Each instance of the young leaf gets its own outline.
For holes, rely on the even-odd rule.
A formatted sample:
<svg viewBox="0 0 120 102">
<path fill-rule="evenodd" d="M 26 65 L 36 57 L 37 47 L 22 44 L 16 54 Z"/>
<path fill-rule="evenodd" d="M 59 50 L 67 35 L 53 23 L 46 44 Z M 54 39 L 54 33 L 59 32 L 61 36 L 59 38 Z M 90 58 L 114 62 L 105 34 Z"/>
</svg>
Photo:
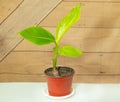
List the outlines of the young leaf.
<svg viewBox="0 0 120 102">
<path fill-rule="evenodd" d="M 34 27 L 29 27 L 29 28 L 22 30 L 24 31 L 19 32 L 20 35 L 25 39 L 35 44 L 39 45 L 43 45 L 48 44 L 56 41 L 55 40 L 55 39 L 53 35 L 49 32 L 41 27 L 37 26 L 32 26 Z"/>
<path fill-rule="evenodd" d="M 60 48 L 59 53 L 60 55 L 64 56 L 73 57 L 77 57 L 82 55 L 82 51 L 78 50 L 78 49 L 71 46 L 64 46 Z"/>
<path fill-rule="evenodd" d="M 68 14 L 68 15 L 63 18 L 59 23 L 56 30 L 56 42 L 58 43 L 63 36 L 70 27 L 79 20 L 80 16 L 80 11 L 81 5 L 78 5 L 74 7 Z"/>
</svg>

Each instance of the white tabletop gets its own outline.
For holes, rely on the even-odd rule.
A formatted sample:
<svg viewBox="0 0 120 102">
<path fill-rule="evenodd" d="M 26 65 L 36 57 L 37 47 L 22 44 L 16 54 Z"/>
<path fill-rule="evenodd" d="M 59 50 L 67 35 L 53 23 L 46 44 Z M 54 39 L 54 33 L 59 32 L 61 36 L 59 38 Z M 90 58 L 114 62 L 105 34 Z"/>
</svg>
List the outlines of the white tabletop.
<svg viewBox="0 0 120 102">
<path fill-rule="evenodd" d="M 62 102 L 60 101 L 65 102 L 120 102 L 120 84 L 80 84 L 82 83 L 77 84 L 73 84 L 73 87 L 75 90 L 76 91 L 74 95 L 68 98 L 60 100 L 51 99 L 47 97 L 44 95 L 44 91 L 46 88 L 46 83 L 29 83 L 25 82 L 27 83 L 0 83 L 0 102 Z"/>
</svg>

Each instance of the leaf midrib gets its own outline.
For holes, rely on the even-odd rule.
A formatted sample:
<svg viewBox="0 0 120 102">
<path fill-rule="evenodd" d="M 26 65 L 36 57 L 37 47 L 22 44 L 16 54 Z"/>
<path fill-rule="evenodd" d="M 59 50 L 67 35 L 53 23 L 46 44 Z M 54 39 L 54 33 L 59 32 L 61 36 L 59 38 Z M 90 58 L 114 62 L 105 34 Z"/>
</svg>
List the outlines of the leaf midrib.
<svg viewBox="0 0 120 102">
<path fill-rule="evenodd" d="M 42 39 L 46 39 L 51 41 L 55 41 L 53 40 L 48 38 L 42 37 L 41 37 L 29 36 L 30 37 Z"/>
</svg>

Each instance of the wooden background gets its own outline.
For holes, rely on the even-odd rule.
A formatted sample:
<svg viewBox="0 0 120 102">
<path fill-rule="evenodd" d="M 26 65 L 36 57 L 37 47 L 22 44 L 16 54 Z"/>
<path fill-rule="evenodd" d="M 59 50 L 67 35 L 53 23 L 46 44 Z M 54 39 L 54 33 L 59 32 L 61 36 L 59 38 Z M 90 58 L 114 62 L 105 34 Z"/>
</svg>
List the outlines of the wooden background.
<svg viewBox="0 0 120 102">
<path fill-rule="evenodd" d="M 120 83 L 120 27 L 120 0 L 62 0 L 64 1 L 60 2 L 58 6 L 46 17 L 44 19 L 39 25 L 44 27 L 55 34 L 55 28 L 60 19 L 67 14 L 70 9 L 77 4 L 82 3 L 85 5 L 82 8 L 81 18 L 79 22 L 74 25 L 67 33 L 61 42 L 61 45 L 72 45 L 80 49 L 84 52 L 84 56 L 75 59 L 64 57 L 59 57 L 58 64 L 67 66 L 72 67 L 75 69 L 76 73 L 74 78 L 74 82 L 91 83 Z M 51 48 L 52 50 L 53 45 L 43 46 L 39 46 L 33 45 L 24 40 L 22 42 L 18 44 L 14 50 L 5 58 L 0 63 L 0 81 L 3 82 L 21 82 L 19 81 L 26 82 L 24 81 L 31 82 L 38 82 L 45 81 L 45 77 L 44 73 L 43 73 L 46 68 L 51 67 L 52 52 Z M 14 10 L 18 8 L 16 7 L 22 3 L 20 2 L 26 2 L 22 0 L 0 0 L 0 14 L 0 21 L 1 23 L 6 20 L 8 16 L 12 13 L 13 16 L 14 14 Z"/>
</svg>

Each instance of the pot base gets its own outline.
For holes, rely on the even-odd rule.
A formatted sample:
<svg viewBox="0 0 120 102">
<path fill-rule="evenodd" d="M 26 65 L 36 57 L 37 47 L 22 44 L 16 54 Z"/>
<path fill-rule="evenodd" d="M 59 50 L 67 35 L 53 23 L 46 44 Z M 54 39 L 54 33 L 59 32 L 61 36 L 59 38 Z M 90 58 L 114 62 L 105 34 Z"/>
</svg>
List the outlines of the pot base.
<svg viewBox="0 0 120 102">
<path fill-rule="evenodd" d="M 53 96 L 49 95 L 47 87 L 44 91 L 43 89 L 43 94 L 47 97 L 53 99 L 63 99 L 68 98 L 74 95 L 75 94 L 75 90 L 73 88 L 72 91 L 70 94 L 63 96 Z"/>
</svg>

